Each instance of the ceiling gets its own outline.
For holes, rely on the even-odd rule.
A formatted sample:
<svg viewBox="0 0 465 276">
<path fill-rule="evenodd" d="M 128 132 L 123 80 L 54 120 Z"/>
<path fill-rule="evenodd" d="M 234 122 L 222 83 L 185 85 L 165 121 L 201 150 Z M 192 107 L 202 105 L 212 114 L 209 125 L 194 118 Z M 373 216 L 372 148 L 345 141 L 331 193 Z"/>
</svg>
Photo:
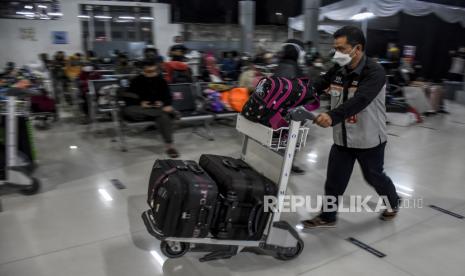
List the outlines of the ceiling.
<svg viewBox="0 0 465 276">
<path fill-rule="evenodd" d="M 59 0 L 22 0 L 10 1 L 0 0 L 0 18 L 27 19 L 45 20 L 46 19 L 57 19 L 61 16 L 60 11 Z"/>
</svg>

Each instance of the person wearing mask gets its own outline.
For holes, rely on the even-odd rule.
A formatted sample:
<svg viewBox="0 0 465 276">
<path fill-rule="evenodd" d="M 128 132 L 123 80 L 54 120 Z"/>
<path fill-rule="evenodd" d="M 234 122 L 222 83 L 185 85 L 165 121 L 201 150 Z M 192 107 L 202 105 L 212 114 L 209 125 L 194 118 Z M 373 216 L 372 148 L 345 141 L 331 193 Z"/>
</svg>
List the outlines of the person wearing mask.
<svg viewBox="0 0 465 276">
<path fill-rule="evenodd" d="M 136 68 L 130 64 L 128 58 L 126 54 L 120 53 L 117 58 L 115 70 L 115 74 L 120 75 L 133 74 L 136 72 Z"/>
<path fill-rule="evenodd" d="M 217 61 L 213 53 L 214 52 L 208 52 L 204 57 L 204 61 L 207 73 L 211 82 L 222 82 L 220 71 L 217 64 Z"/>
<path fill-rule="evenodd" d="M 303 47 L 303 43 L 299 40 L 295 39 L 288 39 L 282 46 L 281 50 L 279 54 L 279 60 L 278 65 L 274 72 L 273 76 L 277 77 L 281 77 L 289 79 L 293 79 L 298 78 L 305 77 L 299 65 L 299 59 L 302 59 L 304 55 Z M 294 164 L 291 171 L 295 174 L 303 174 L 306 172 L 302 168 Z"/>
<path fill-rule="evenodd" d="M 142 63 L 143 65 L 143 61 L 148 60 L 154 60 L 157 64 L 163 63 L 164 60 L 162 56 L 160 55 L 159 54 L 158 49 L 154 48 L 151 44 L 144 49 L 144 54 Z"/>
<path fill-rule="evenodd" d="M 331 111 L 316 116 L 314 123 L 323 128 L 333 127 L 334 144 L 330 151 L 325 188 L 326 199 L 323 204 L 323 208 L 320 214 L 312 219 L 302 221 L 304 228 L 327 227 L 335 226 L 338 211 L 328 209 L 328 201 L 334 198 L 337 207 L 338 197 L 344 194 L 352 173 L 355 161 L 359 163 L 365 180 L 372 186 L 379 195 L 387 199 L 385 203 L 387 208 L 379 217 L 383 220 L 391 220 L 398 214 L 399 198 L 392 180 L 384 173 L 384 154 L 387 140 L 385 99 L 386 95 L 386 77 L 383 67 L 365 55 L 365 38 L 363 33 L 359 28 L 351 26 L 345 26 L 334 33 L 334 42 L 333 46 L 336 51 L 333 58 L 336 63 L 325 75 L 317 79 L 313 84 L 314 89 L 319 93 L 328 90 L 331 97 Z"/>
<path fill-rule="evenodd" d="M 162 136 L 166 146 L 166 153 L 171 158 L 176 158 L 180 155 L 173 145 L 173 124 L 174 110 L 171 105 L 172 99 L 168 84 L 162 76 L 159 64 L 152 60 L 147 60 L 143 62 L 143 72 L 132 80 L 128 91 L 137 95 L 139 99 L 139 104 L 137 105 L 126 106 L 123 110 L 123 115 L 130 120 L 138 121 L 155 120 L 161 131 Z"/>
</svg>

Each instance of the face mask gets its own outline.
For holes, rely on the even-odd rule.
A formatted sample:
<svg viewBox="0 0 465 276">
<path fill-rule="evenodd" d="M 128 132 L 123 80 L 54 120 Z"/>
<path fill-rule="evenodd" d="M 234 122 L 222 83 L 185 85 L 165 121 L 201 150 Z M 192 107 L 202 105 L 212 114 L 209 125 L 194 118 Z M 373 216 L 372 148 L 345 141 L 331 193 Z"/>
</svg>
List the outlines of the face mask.
<svg viewBox="0 0 465 276">
<path fill-rule="evenodd" d="M 314 66 L 317 67 L 323 67 L 323 64 L 318 62 L 319 63 L 314 63 Z"/>
<path fill-rule="evenodd" d="M 339 51 L 336 51 L 332 59 L 333 62 L 335 62 L 341 66 L 341 67 L 346 65 L 350 63 L 352 61 L 352 57 L 349 55 L 356 49 L 354 48 L 349 54 L 345 54 Z"/>
<path fill-rule="evenodd" d="M 93 67 L 91 66 L 84 66 L 83 69 L 83 71 L 87 72 L 91 72 L 93 69 Z"/>
</svg>

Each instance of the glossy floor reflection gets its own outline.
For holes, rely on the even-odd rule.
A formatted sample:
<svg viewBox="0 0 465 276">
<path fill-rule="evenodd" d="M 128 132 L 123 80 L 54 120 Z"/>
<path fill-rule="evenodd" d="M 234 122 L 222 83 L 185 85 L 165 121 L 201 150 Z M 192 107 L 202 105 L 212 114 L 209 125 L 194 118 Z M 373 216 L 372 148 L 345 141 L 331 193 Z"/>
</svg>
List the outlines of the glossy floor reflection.
<svg viewBox="0 0 465 276">
<path fill-rule="evenodd" d="M 1 199 L 3 210 L 0 214 L 0 276 L 62 276 L 195 275 L 429 275 L 464 275 L 465 221 L 429 208 L 432 204 L 465 216 L 465 114 L 465 106 L 451 105 L 451 115 L 439 115 L 428 119 L 421 125 L 406 127 L 389 126 L 389 140 L 386 156 L 386 171 L 392 178 L 404 199 L 423 198 L 423 208 L 402 209 L 398 218 L 391 222 L 380 221 L 374 213 L 340 213 L 337 229 L 300 231 L 306 247 L 300 257 L 292 261 L 284 262 L 251 253 L 242 253 L 230 259 L 201 263 L 197 260 L 202 253 L 193 253 L 179 259 L 166 259 L 159 250 L 159 243 L 145 231 L 140 215 L 146 208 L 146 191 L 150 169 L 155 159 L 165 157 L 158 132 L 134 133 L 129 138 L 129 152 L 121 153 L 117 145 L 106 135 L 89 135 L 84 126 L 61 122 L 49 130 L 35 132 L 40 165 L 36 175 L 44 182 L 41 193 L 33 196 L 3 195 Z M 291 177 L 288 194 L 316 196 L 323 193 L 328 153 L 332 142 L 331 131 L 312 126 L 306 148 L 297 155 L 297 163 L 308 172 L 304 175 Z M 217 124 L 213 129 L 216 140 L 210 142 L 192 133 L 190 128 L 180 128 L 175 137 L 183 159 L 198 159 L 201 153 L 211 153 L 239 157 L 241 137 L 233 127 Z M 346 195 L 375 195 L 374 191 L 365 183 L 357 165 Z M 283 219 L 296 226 L 300 220 L 314 216 L 302 208 L 298 208 L 297 212 L 283 214 Z M 379 258 L 347 241 L 347 237 L 353 237 L 386 254 L 385 258 Z M 111 183 L 111 179 L 119 179 L 127 188 L 118 191 Z"/>
</svg>

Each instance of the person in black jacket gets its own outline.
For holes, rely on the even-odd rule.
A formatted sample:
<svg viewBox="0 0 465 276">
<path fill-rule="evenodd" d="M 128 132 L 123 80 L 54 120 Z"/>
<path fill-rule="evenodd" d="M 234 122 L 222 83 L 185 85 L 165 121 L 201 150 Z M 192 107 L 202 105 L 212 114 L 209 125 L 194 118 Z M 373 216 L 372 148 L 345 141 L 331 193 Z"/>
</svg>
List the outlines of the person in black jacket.
<svg viewBox="0 0 465 276">
<path fill-rule="evenodd" d="M 276 69 L 275 68 L 274 76 L 287 78 L 292 79 L 301 77 L 305 77 L 299 65 L 299 59 L 304 57 L 305 53 L 303 49 L 303 44 L 301 41 L 294 39 L 289 39 L 283 44 L 281 49 L 279 63 Z"/>
<path fill-rule="evenodd" d="M 286 78 L 291 79 L 305 77 L 298 63 L 300 56 L 304 55 L 303 48 L 303 44 L 301 41 L 294 39 L 289 39 L 282 46 L 279 63 L 276 69 L 273 76 Z M 293 164 L 292 169 L 293 174 L 304 174 L 305 172 L 303 169 Z"/>
<path fill-rule="evenodd" d="M 177 158 L 179 154 L 173 145 L 173 129 L 172 129 L 174 110 L 171 105 L 172 99 L 168 85 L 164 78 L 161 76 L 159 65 L 153 60 L 147 60 L 143 62 L 143 72 L 132 80 L 130 84 L 129 91 L 137 95 L 139 99 L 139 105 L 126 106 L 123 111 L 125 116 L 131 120 L 138 121 L 155 120 L 160 129 L 162 136 L 167 148 L 166 152 L 170 158 Z"/>
</svg>

